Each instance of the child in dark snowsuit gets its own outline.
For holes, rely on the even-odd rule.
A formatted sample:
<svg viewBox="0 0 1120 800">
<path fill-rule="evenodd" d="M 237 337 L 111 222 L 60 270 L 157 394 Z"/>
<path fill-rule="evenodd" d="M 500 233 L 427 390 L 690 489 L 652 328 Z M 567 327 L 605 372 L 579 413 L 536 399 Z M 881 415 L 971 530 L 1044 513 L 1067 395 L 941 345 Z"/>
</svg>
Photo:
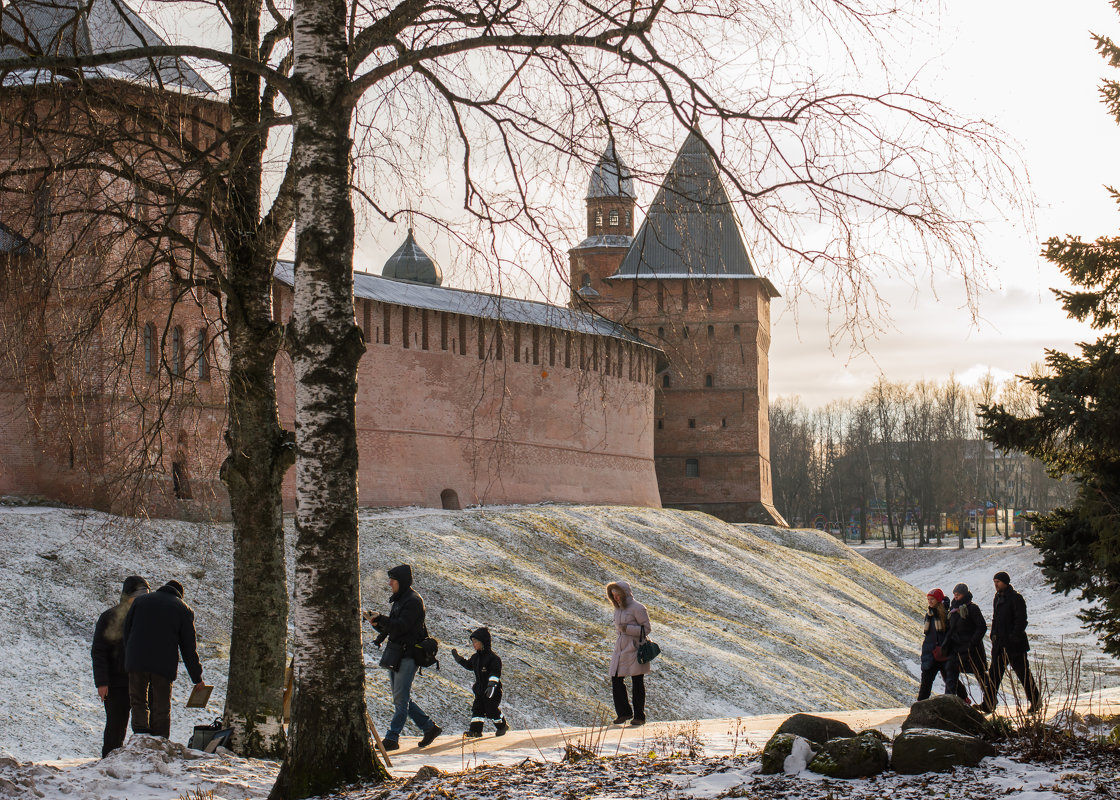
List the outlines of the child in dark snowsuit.
<svg viewBox="0 0 1120 800">
<path fill-rule="evenodd" d="M 464 735 L 470 738 L 478 738 L 482 736 L 484 723 L 488 720 L 494 723 L 497 737 L 504 735 L 509 728 L 500 709 L 502 693 L 501 680 L 502 661 L 491 649 L 491 636 L 487 628 L 483 627 L 471 633 L 471 642 L 476 652 L 468 658 L 461 657 L 456 649 L 452 649 L 452 656 L 463 668 L 474 671 L 475 681 L 472 687 L 475 697 L 471 711 L 472 716 L 469 728 Z"/>
</svg>

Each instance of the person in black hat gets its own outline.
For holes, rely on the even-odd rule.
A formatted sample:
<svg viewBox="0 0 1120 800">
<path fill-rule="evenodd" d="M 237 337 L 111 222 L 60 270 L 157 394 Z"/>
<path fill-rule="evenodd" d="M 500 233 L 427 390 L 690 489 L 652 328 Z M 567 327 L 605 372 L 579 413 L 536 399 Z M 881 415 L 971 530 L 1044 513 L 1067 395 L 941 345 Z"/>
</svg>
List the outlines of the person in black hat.
<svg viewBox="0 0 1120 800">
<path fill-rule="evenodd" d="M 125 668 L 123 630 L 125 618 L 135 598 L 148 593 L 150 588 L 146 580 L 139 576 L 129 576 L 124 580 L 119 602 L 102 613 L 96 623 L 91 650 L 94 682 L 105 709 L 106 721 L 103 736 L 102 759 L 123 744 L 129 720 L 130 710 L 128 674 Z"/>
<path fill-rule="evenodd" d="M 995 592 L 990 638 L 992 643 L 991 662 L 982 710 L 988 714 L 996 708 L 998 691 L 1007 667 L 1011 667 L 1023 686 L 1030 713 L 1038 712 L 1042 702 L 1040 691 L 1030 670 L 1027 654 L 1030 648 L 1026 632 L 1028 621 L 1025 599 L 1011 585 L 1011 579 L 1007 572 L 1001 571 L 992 576 Z"/>
<path fill-rule="evenodd" d="M 193 609 L 183 602 L 183 585 L 172 579 L 155 592 L 135 599 L 124 621 L 125 664 L 129 677 L 129 691 L 133 732 L 170 738 L 171 687 L 177 676 L 180 653 L 189 675 L 196 686 L 202 685 L 202 668 L 197 652 Z"/>
<path fill-rule="evenodd" d="M 383 740 L 385 750 L 399 749 L 399 737 L 408 718 L 423 732 L 418 747 L 426 747 L 443 731 L 411 698 L 411 689 L 418 667 L 414 654 L 416 648 L 428 635 L 425 622 L 426 614 L 423 598 L 412 587 L 413 577 L 410 565 L 404 564 L 388 570 L 391 609 L 388 615 L 363 612 L 363 616 L 380 634 L 376 640 L 378 647 L 387 637 L 388 641 L 378 665 L 388 670 L 394 706 L 394 712 Z"/>
<path fill-rule="evenodd" d="M 478 738 L 482 736 L 484 725 L 487 719 L 495 725 L 496 736 L 502 736 L 508 731 L 509 727 L 500 709 L 502 694 L 501 676 L 502 672 L 502 660 L 493 650 L 491 635 L 487 627 L 480 627 L 471 634 L 470 641 L 475 652 L 468 659 L 461 656 L 456 649 L 452 649 L 452 657 L 465 669 L 473 671 L 475 678 L 472 688 L 475 697 L 471 711 L 472 718 L 468 730 L 463 734 L 468 738 Z"/>
</svg>

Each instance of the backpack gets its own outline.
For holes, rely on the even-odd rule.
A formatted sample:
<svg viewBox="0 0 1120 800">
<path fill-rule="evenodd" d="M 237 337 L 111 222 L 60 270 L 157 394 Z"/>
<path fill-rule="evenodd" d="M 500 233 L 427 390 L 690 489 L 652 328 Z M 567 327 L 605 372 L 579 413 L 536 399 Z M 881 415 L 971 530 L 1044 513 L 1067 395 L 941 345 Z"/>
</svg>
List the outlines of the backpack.
<svg viewBox="0 0 1120 800">
<path fill-rule="evenodd" d="M 422 668 L 434 666 L 439 670 L 438 653 L 438 649 L 439 645 L 436 639 L 428 635 L 425 629 L 425 637 L 418 643 L 414 647 L 414 658 L 418 667 Z"/>
</svg>

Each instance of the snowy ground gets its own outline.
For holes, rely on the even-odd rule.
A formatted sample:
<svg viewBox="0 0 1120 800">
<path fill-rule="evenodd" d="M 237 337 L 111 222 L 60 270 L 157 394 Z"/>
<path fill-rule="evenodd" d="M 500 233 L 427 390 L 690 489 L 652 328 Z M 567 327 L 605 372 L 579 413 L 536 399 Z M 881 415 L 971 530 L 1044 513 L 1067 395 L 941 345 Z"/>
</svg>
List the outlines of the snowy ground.
<svg viewBox="0 0 1120 800">
<path fill-rule="evenodd" d="M 650 680 L 649 712 L 652 719 L 698 719 L 801 710 L 899 706 L 912 696 L 920 593 L 823 534 L 749 526 L 742 530 L 701 514 L 651 509 L 545 506 L 451 512 L 409 509 L 361 514 L 363 594 L 367 608 L 387 609 L 386 567 L 411 561 L 429 610 L 429 628 L 446 646 L 466 649 L 469 630 L 487 624 L 506 663 L 506 712 L 517 729 L 588 724 L 600 718 L 609 702 L 610 609 L 601 588 L 612 578 L 627 577 L 649 609 L 663 653 Z M 196 615 L 206 680 L 217 685 L 208 711 L 185 711 L 186 679 L 175 683 L 172 740 L 186 742 L 194 725 L 211 721 L 222 708 L 231 602 L 231 546 L 228 526 L 174 521 L 137 522 L 74 509 L 7 508 L 0 511 L 0 744 L 0 753 L 22 760 L 68 759 L 98 754 L 103 714 L 90 676 L 89 645 L 96 616 L 115 601 L 122 577 L 136 573 L 157 585 L 173 577 L 183 582 Z M 429 670 L 417 681 L 414 698 L 448 731 L 462 731 L 468 722 L 470 676 L 446 657 L 441 671 Z M 375 664 L 378 651 L 368 642 L 370 715 L 382 727 L 390 711 L 387 681 Z"/>
</svg>

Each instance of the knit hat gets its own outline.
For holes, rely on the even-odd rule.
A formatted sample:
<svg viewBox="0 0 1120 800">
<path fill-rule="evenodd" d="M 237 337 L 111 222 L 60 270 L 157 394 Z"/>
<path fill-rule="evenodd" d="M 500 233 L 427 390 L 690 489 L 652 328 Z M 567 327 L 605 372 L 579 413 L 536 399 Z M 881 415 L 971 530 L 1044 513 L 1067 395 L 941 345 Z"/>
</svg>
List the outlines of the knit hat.
<svg viewBox="0 0 1120 800">
<path fill-rule="evenodd" d="M 122 594 L 129 597 L 147 593 L 151 590 L 147 581 L 143 577 L 134 575 L 126 578 L 123 583 L 122 590 Z"/>
<path fill-rule="evenodd" d="M 927 597 L 933 597 L 937 603 L 942 603 L 945 598 L 944 592 L 940 588 L 936 588 L 927 593 Z"/>
<path fill-rule="evenodd" d="M 954 588 L 952 593 L 956 594 L 964 595 L 969 593 L 969 589 L 967 585 L 963 583 L 958 583 Z"/>
<path fill-rule="evenodd" d="M 176 580 L 168 580 L 161 589 L 168 589 L 182 599 L 184 595 L 184 589 L 181 583 Z"/>
<path fill-rule="evenodd" d="M 993 579 L 1001 582 L 1008 585 L 1011 585 L 1011 580 L 1007 572 L 1001 571 L 994 574 Z"/>
</svg>

